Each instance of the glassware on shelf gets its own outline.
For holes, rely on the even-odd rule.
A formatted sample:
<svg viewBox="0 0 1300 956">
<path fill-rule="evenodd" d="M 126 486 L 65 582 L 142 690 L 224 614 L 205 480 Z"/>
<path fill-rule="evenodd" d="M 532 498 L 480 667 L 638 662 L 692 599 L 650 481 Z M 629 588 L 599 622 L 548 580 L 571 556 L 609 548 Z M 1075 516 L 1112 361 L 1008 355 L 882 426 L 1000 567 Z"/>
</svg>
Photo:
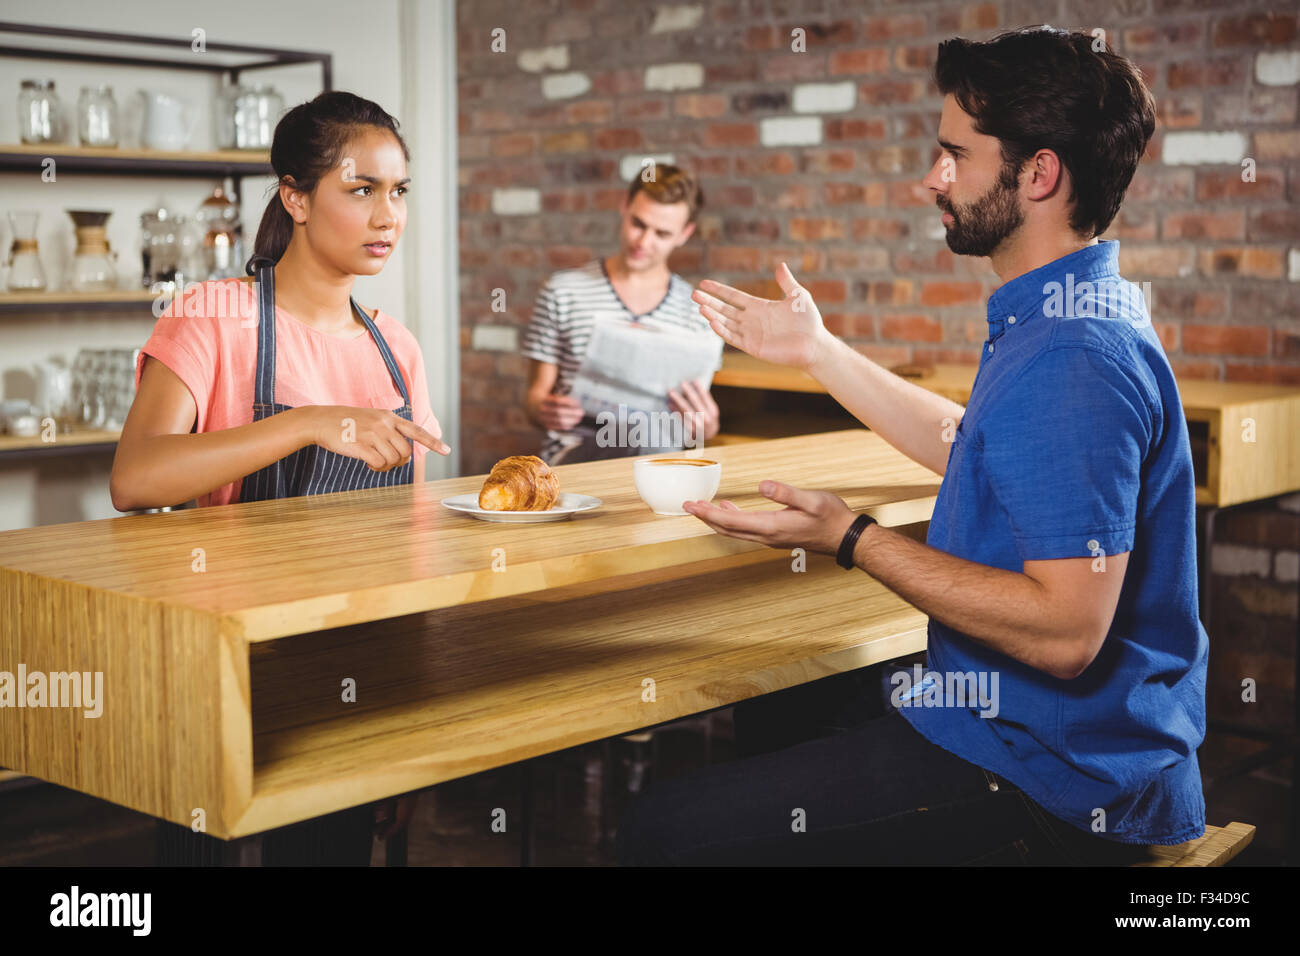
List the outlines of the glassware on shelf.
<svg viewBox="0 0 1300 956">
<path fill-rule="evenodd" d="M 238 86 L 232 100 L 234 148 L 244 150 L 263 150 L 271 147 L 275 127 L 284 111 L 284 99 L 270 84 L 259 83 L 251 86 Z"/>
<path fill-rule="evenodd" d="M 61 357 L 48 362 L 38 362 L 35 366 L 35 392 L 34 413 L 42 422 L 47 416 L 55 421 L 57 434 L 67 434 L 77 423 L 77 409 L 73 406 L 72 379 L 72 370 Z"/>
<path fill-rule="evenodd" d="M 211 195 L 201 204 L 195 218 L 203 234 L 202 247 L 204 258 L 204 270 L 199 279 L 217 279 L 241 275 L 242 232 L 239 205 L 234 199 L 231 180 L 227 179 L 224 187 L 216 187 Z"/>
<path fill-rule="evenodd" d="M 175 214 L 163 206 L 141 215 L 142 286 L 157 293 L 174 293 L 180 263 L 181 243 L 178 231 L 179 221 Z"/>
<path fill-rule="evenodd" d="M 77 108 L 79 140 L 83 146 L 102 147 L 118 147 L 119 135 L 118 108 L 111 85 L 102 84 L 95 86 L 82 86 Z"/>
<path fill-rule="evenodd" d="M 40 261 L 38 243 L 36 235 L 40 215 L 36 210 L 9 211 L 8 217 L 14 236 L 8 260 L 9 271 L 7 284 L 11 292 L 39 292 L 47 289 L 46 277 Z"/>
<path fill-rule="evenodd" d="M 62 106 L 56 91 L 54 81 L 49 79 L 26 79 L 21 81 L 21 89 L 17 100 L 19 133 L 22 142 L 28 144 L 63 142 L 65 132 Z"/>
<path fill-rule="evenodd" d="M 74 292 L 111 291 L 117 287 L 117 276 L 112 262 L 117 256 L 109 247 L 106 235 L 106 222 L 112 212 L 106 211 L 67 210 L 73 221 L 76 234 L 76 248 L 74 254 L 69 285 Z"/>
</svg>

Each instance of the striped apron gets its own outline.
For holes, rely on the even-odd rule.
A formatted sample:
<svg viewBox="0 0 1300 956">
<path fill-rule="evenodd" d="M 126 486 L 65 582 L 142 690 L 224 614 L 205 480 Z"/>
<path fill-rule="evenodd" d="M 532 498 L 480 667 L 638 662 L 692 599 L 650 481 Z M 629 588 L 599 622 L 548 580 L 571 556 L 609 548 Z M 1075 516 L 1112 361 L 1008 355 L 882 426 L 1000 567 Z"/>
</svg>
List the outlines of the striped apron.
<svg viewBox="0 0 1300 956">
<path fill-rule="evenodd" d="M 384 472 L 374 471 L 364 460 L 342 455 L 315 444 L 310 444 L 242 479 L 240 502 L 257 501 L 408 484 L 414 482 L 414 456 L 404 464 Z M 291 407 L 275 402 L 276 344 L 275 322 L 274 270 L 269 260 L 259 257 L 257 270 L 258 304 L 258 341 L 253 418 L 255 422 L 287 410 Z M 392 411 L 406 421 L 414 421 L 407 386 L 388 345 L 370 317 L 352 298 L 351 307 L 374 341 L 403 400 L 403 406 Z"/>
</svg>

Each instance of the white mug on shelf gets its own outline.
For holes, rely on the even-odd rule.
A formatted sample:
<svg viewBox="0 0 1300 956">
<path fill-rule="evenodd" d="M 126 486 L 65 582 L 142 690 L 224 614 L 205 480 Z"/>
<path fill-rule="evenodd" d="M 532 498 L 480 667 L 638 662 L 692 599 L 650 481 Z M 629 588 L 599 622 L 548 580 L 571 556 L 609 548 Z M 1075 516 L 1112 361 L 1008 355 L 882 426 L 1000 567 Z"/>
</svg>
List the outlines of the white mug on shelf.
<svg viewBox="0 0 1300 956">
<path fill-rule="evenodd" d="M 164 151 L 178 151 L 187 148 L 196 128 L 198 115 L 191 103 L 169 93 L 140 90 L 139 95 L 144 104 L 141 138 L 143 148 Z"/>
</svg>

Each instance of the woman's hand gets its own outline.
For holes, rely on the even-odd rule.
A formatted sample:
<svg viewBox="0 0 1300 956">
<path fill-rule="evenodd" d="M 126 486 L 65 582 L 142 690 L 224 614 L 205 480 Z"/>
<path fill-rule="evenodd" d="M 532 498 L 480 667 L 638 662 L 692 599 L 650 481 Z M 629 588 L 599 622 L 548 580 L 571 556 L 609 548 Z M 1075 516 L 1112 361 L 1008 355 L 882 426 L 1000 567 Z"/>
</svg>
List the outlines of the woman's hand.
<svg viewBox="0 0 1300 956">
<path fill-rule="evenodd" d="M 668 397 L 671 408 L 682 415 L 684 424 L 683 433 L 684 443 L 687 447 L 699 445 L 716 437 L 720 427 L 720 410 L 707 388 L 700 382 L 688 380 L 682 383 L 679 389 L 670 390 Z"/>
<path fill-rule="evenodd" d="M 782 511 L 744 512 L 730 501 L 724 500 L 717 505 L 702 501 L 688 501 L 683 503 L 684 510 L 698 517 L 720 534 L 745 540 L 756 541 L 773 548 L 786 549 L 798 548 L 835 556 L 843 538 L 856 516 L 838 496 L 826 491 L 801 490 L 779 482 L 768 480 L 760 483 L 759 492 L 769 499 L 788 506 Z"/>
<path fill-rule="evenodd" d="M 780 301 L 761 299 L 712 280 L 702 280 L 692 296 L 713 329 L 725 342 L 759 359 L 806 370 L 810 368 L 824 351 L 831 337 L 810 294 L 798 284 L 784 262 L 775 271 L 775 277 L 786 298 Z"/>
<path fill-rule="evenodd" d="M 309 415 L 308 432 L 312 443 L 339 454 L 365 461 L 376 472 L 385 472 L 402 465 L 412 457 L 411 439 L 417 441 L 439 454 L 448 455 L 451 449 L 440 439 L 441 429 L 435 418 L 432 422 L 432 432 L 402 418 L 390 410 L 347 406 L 306 406 Z"/>
</svg>

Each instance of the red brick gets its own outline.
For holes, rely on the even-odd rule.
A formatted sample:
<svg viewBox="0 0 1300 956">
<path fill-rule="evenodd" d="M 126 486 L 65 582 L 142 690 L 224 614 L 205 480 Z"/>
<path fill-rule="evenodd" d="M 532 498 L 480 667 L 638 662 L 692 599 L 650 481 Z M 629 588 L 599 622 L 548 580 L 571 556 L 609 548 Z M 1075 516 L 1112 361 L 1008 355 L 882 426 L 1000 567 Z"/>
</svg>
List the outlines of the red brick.
<svg viewBox="0 0 1300 956">
<path fill-rule="evenodd" d="M 827 251 L 827 267 L 829 271 L 850 273 L 856 275 L 887 272 L 889 267 L 888 251 L 881 247 L 857 248 L 852 249 L 831 247 Z"/>
<path fill-rule="evenodd" d="M 542 150 L 546 153 L 579 153 L 588 151 L 590 147 L 590 141 L 587 132 L 583 130 L 570 130 L 562 132 L 547 134 L 542 138 Z"/>
<path fill-rule="evenodd" d="M 826 76 L 826 57 L 822 54 L 786 52 L 778 52 L 762 59 L 762 77 L 770 81 L 787 81 L 820 79 Z"/>
<path fill-rule="evenodd" d="M 938 342 L 942 340 L 942 326 L 937 320 L 924 315 L 899 315 L 883 317 L 881 323 L 881 337 L 887 340 L 891 339 L 915 342 Z"/>
<path fill-rule="evenodd" d="M 1131 202 L 1143 202 L 1152 201 L 1166 203 L 1187 200 L 1193 196 L 1195 177 L 1192 169 L 1178 169 L 1139 167 L 1126 193 L 1126 199 Z"/>
<path fill-rule="evenodd" d="M 1269 351 L 1269 328 L 1265 326 L 1240 326 L 1185 323 L 1182 332 L 1182 351 L 1187 354 L 1255 356 L 1267 356 Z"/>
<path fill-rule="evenodd" d="M 810 208 L 813 204 L 813 198 L 812 187 L 806 184 L 796 183 L 787 186 L 775 196 L 771 203 L 774 208 L 804 210 Z"/>
<path fill-rule="evenodd" d="M 845 313 L 833 312 L 829 313 L 822 311 L 823 323 L 830 332 L 840 338 L 869 338 L 874 337 L 874 321 L 871 316 L 860 313 Z"/>
<path fill-rule="evenodd" d="M 793 154 L 786 152 L 761 151 L 757 153 L 741 155 L 736 158 L 736 174 L 743 177 L 758 176 L 790 176 L 797 170 Z"/>
<path fill-rule="evenodd" d="M 757 126 L 752 123 L 717 123 L 706 126 L 703 142 L 709 146 L 755 146 L 758 142 Z"/>
<path fill-rule="evenodd" d="M 937 48 L 931 45 L 922 45 L 920 46 L 899 46 L 894 49 L 894 62 L 896 69 L 906 72 L 915 71 L 927 71 L 933 68 Z"/>
<path fill-rule="evenodd" d="M 771 51 L 785 46 L 784 39 L 774 24 L 766 24 L 751 27 L 744 31 L 741 42 L 744 49 L 758 51 Z"/>
<path fill-rule="evenodd" d="M 888 204 L 893 207 L 904 208 L 912 208 L 934 206 L 934 193 L 927 187 L 917 181 L 897 181 L 888 184 Z"/>
<path fill-rule="evenodd" d="M 1249 229 L 1251 240 L 1300 239 L 1300 216 L 1293 207 L 1253 211 L 1250 216 Z"/>
<path fill-rule="evenodd" d="M 1162 225 L 1162 236 L 1166 239 L 1244 239 L 1245 223 L 1244 213 L 1239 210 L 1219 212 L 1188 212 L 1165 215 Z"/>
<path fill-rule="evenodd" d="M 668 112 L 667 99 L 663 97 L 639 97 L 632 99 L 622 99 L 619 103 L 617 113 L 619 119 L 624 121 L 657 119 L 665 117 Z"/>
<path fill-rule="evenodd" d="M 1151 278 L 1167 278 L 1190 274 L 1194 260 L 1193 250 L 1185 245 L 1145 246 L 1128 245 L 1120 248 L 1120 271 L 1125 277 L 1136 280 Z"/>
<path fill-rule="evenodd" d="M 1221 247 L 1211 250 L 1202 250 L 1198 256 L 1200 272 L 1207 275 L 1220 275 L 1229 274 L 1268 279 L 1282 279 L 1284 272 L 1284 253 L 1282 249 L 1253 247 Z"/>
<path fill-rule="evenodd" d="M 547 212 L 583 212 L 587 207 L 587 201 L 588 197 L 586 191 L 577 190 L 562 192 L 547 192 L 542 195 L 542 209 Z"/>
<path fill-rule="evenodd" d="M 854 75 L 888 72 L 890 60 L 889 47 L 872 47 L 854 50 L 840 50 L 831 54 L 829 60 L 829 74 L 833 76 Z"/>
<path fill-rule="evenodd" d="M 1235 168 L 1226 171 L 1212 170 L 1198 171 L 1196 182 L 1196 198 L 1201 201 L 1224 199 L 1251 201 L 1262 201 L 1283 198 L 1284 184 L 1282 171 L 1275 169 L 1257 167 L 1255 171 L 1255 182 L 1242 181 L 1242 170 Z"/>
<path fill-rule="evenodd" d="M 1168 129 L 1179 129 L 1199 127 L 1202 121 L 1202 100 L 1199 95 L 1186 94 L 1184 95 L 1163 97 L 1158 101 L 1157 114 L 1158 122 Z"/>
<path fill-rule="evenodd" d="M 1161 53 L 1172 48 L 1189 48 L 1195 46 L 1204 34 L 1201 21 L 1184 21 L 1134 27 L 1122 31 L 1122 50 L 1127 55 L 1143 52 L 1152 52 Z"/>
<path fill-rule="evenodd" d="M 945 247 L 937 247 L 927 254 L 903 249 L 894 252 L 893 263 L 895 270 L 903 274 L 920 273 L 952 273 L 955 255 Z"/>
<path fill-rule="evenodd" d="M 680 247 L 670 254 L 667 265 L 671 271 L 686 274 L 699 274 L 703 267 L 703 250 L 701 246 L 694 244 Z"/>
<path fill-rule="evenodd" d="M 1292 364 L 1249 364 L 1228 362 L 1225 368 L 1225 380 L 1283 385 L 1300 385 L 1300 366 Z"/>
<path fill-rule="evenodd" d="M 892 218 L 871 217 L 853 219 L 852 236 L 855 241 L 884 240 L 894 240 L 906 237 L 910 231 L 910 225 L 907 220 Z"/>
<path fill-rule="evenodd" d="M 1180 338 L 1181 325 L 1176 323 L 1160 322 L 1153 322 L 1153 328 L 1167 353 L 1177 349 Z"/>
<path fill-rule="evenodd" d="M 1222 370 L 1217 362 L 1209 361 L 1192 361 L 1183 359 L 1171 358 L 1170 364 L 1177 380 L 1192 379 L 1196 380 L 1217 381 L 1222 380 Z"/>
<path fill-rule="evenodd" d="M 1224 18 L 1217 21 L 1214 26 L 1212 36 L 1213 45 L 1218 47 L 1248 45 L 1252 46 L 1267 45 L 1283 45 L 1292 42 L 1296 36 L 1296 15 L 1274 12 L 1264 12 Z"/>
<path fill-rule="evenodd" d="M 862 25 L 863 37 L 869 42 L 881 42 L 899 39 L 918 38 L 927 34 L 926 16 L 913 14 L 889 16 L 873 16 L 866 19 Z"/>
<path fill-rule="evenodd" d="M 824 123 L 824 129 L 827 140 L 833 141 L 875 139 L 881 139 L 886 136 L 884 119 L 876 118 L 828 118 Z"/>
<path fill-rule="evenodd" d="M 839 183 L 833 182 L 823 185 L 824 199 L 827 205 L 858 204 L 876 206 L 883 205 L 885 193 L 885 184 L 879 182 L 859 183 Z"/>
<path fill-rule="evenodd" d="M 591 75 L 591 91 L 594 95 L 603 97 L 610 96 L 620 96 L 643 91 L 644 75 L 644 69 L 627 69 L 598 72 Z"/>
<path fill-rule="evenodd" d="M 1261 131 L 1254 134 L 1255 150 L 1249 154 L 1258 161 L 1300 159 L 1300 130 L 1283 130 Z"/>
<path fill-rule="evenodd" d="M 818 303 L 828 303 L 832 304 L 843 303 L 847 297 L 847 284 L 842 280 L 831 280 L 819 279 L 817 280 L 801 280 L 801 284 L 812 296 L 814 301 Z"/>
<path fill-rule="evenodd" d="M 999 16 L 997 4 L 992 3 L 981 3 L 977 4 L 968 4 L 961 9 L 960 29 L 965 33 L 989 30 L 999 25 Z"/>
<path fill-rule="evenodd" d="M 925 81 L 918 79 L 910 80 L 889 80 L 859 84 L 858 91 L 860 99 L 867 105 L 888 105 L 900 103 L 912 103 L 924 98 L 926 90 Z"/>
<path fill-rule="evenodd" d="M 841 219 L 825 218 L 791 218 L 789 222 L 789 235 L 792 240 L 801 241 L 820 241 L 830 239 L 842 239 L 845 233 L 844 223 Z"/>
<path fill-rule="evenodd" d="M 925 282 L 922 288 L 921 301 L 922 305 L 939 306 L 977 304 L 983 302 L 983 288 L 981 283 L 950 281 Z"/>
<path fill-rule="evenodd" d="M 757 248 L 746 246 L 723 246 L 711 245 L 708 250 L 707 258 L 710 269 L 719 271 L 756 272 L 760 269 L 761 254 Z"/>
<path fill-rule="evenodd" d="M 1181 284 L 1166 283 L 1155 289 L 1155 302 L 1151 305 L 1152 311 L 1164 317 L 1177 318 L 1226 318 L 1228 308 L 1226 292 L 1212 289 L 1190 289 Z"/>
<path fill-rule="evenodd" d="M 600 125 L 607 124 L 611 121 L 613 113 L 611 101 L 602 99 L 581 101 L 568 105 L 565 109 L 566 122 L 570 124 L 591 124 Z"/>
<path fill-rule="evenodd" d="M 674 111 L 677 115 L 695 118 L 715 118 L 724 114 L 728 108 L 728 101 L 725 96 L 714 94 L 692 94 L 678 94 L 674 99 Z"/>
<path fill-rule="evenodd" d="M 587 247 L 562 246 L 552 245 L 546 247 L 546 255 L 549 267 L 553 269 L 563 269 L 576 267 L 585 263 L 591 259 L 591 250 Z"/>
<path fill-rule="evenodd" d="M 491 152 L 494 157 L 514 157 L 532 154 L 536 150 L 538 143 L 538 136 L 534 133 L 511 133 L 493 137 L 491 143 Z"/>
<path fill-rule="evenodd" d="M 913 301 L 915 284 L 911 279 L 894 279 L 881 281 L 871 281 L 861 284 L 865 286 L 862 293 L 868 303 L 873 304 L 896 305 L 904 305 L 909 304 Z"/>
<path fill-rule="evenodd" d="M 1250 61 L 1249 57 L 1239 57 L 1210 59 L 1200 58 L 1171 63 L 1168 65 L 1167 82 L 1170 89 L 1179 89 L 1189 87 L 1239 86 L 1245 83 L 1250 71 L 1248 68 Z"/>
<path fill-rule="evenodd" d="M 1113 237 L 1123 240 L 1154 240 L 1156 236 L 1156 222 L 1154 210 L 1140 208 L 1134 209 L 1122 208 L 1116 216 L 1106 234 L 1107 238 Z"/>
<path fill-rule="evenodd" d="M 597 148 L 605 150 L 619 150 L 634 149 L 640 147 L 643 142 L 640 130 L 633 128 L 607 128 L 596 131 L 595 142 Z"/>
<path fill-rule="evenodd" d="M 810 148 L 803 151 L 800 156 L 800 170 L 805 173 L 814 174 L 825 174 L 847 172 L 854 168 L 856 156 L 853 150 L 815 149 Z"/>
</svg>

